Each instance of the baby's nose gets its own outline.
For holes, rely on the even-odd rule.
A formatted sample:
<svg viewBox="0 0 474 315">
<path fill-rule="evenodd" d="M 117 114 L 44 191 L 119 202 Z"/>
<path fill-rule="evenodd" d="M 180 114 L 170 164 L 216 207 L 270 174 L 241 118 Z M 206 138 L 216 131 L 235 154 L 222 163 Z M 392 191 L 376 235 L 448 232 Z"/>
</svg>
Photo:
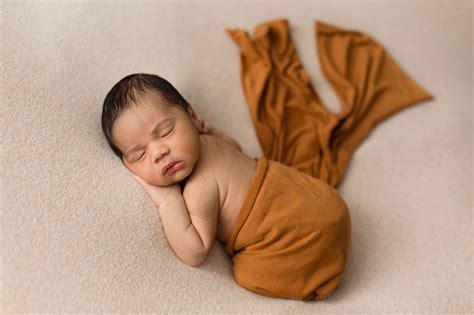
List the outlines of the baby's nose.
<svg viewBox="0 0 474 315">
<path fill-rule="evenodd" d="M 167 146 L 161 145 L 157 145 L 152 149 L 151 156 L 153 162 L 156 163 L 160 162 L 169 152 L 169 148 Z"/>
</svg>

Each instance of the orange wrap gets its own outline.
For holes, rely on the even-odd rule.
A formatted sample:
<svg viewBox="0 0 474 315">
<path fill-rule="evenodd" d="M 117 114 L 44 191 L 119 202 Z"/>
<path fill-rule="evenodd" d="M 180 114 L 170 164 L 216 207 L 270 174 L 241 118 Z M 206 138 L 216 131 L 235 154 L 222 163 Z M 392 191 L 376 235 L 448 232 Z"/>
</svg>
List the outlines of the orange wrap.
<svg viewBox="0 0 474 315">
<path fill-rule="evenodd" d="M 243 29 L 225 29 L 241 50 L 241 82 L 260 144 L 266 158 L 258 158 L 257 171 L 224 251 L 233 256 L 233 274 L 236 281 L 243 287 L 256 293 L 268 296 L 301 300 L 322 299 L 330 295 L 339 285 L 351 248 L 351 224 L 347 206 L 335 189 L 341 181 L 351 154 L 379 122 L 399 111 L 422 101 L 433 99 L 431 95 L 404 73 L 382 46 L 366 34 L 315 21 L 314 26 L 321 69 L 339 98 L 341 105 L 341 113 L 333 114 L 323 106 L 298 57 L 290 36 L 287 19 L 279 19 L 259 24 L 255 29 L 253 40 Z"/>
<path fill-rule="evenodd" d="M 257 170 L 250 189 L 225 248 L 226 253 L 233 256 L 233 277 L 244 288 L 266 296 L 301 300 L 322 299 L 335 290 L 341 279 L 351 247 L 351 224 L 347 206 L 336 190 L 323 181 L 275 161 L 270 161 L 260 157 L 258 161 Z"/>
<path fill-rule="evenodd" d="M 243 29 L 225 29 L 241 50 L 241 81 L 256 132 L 265 157 L 296 168 L 314 177 L 322 179 L 333 187 L 337 187 L 345 171 L 350 155 L 380 121 L 401 110 L 422 101 L 433 99 L 433 97 L 404 73 L 382 46 L 366 34 L 351 30 L 347 30 L 317 21 L 314 25 L 318 52 L 322 71 L 333 88 L 341 103 L 342 110 L 337 114 L 333 114 L 324 107 L 312 86 L 308 75 L 300 61 L 289 33 L 287 19 L 279 19 L 260 24 L 255 28 L 253 40 Z"/>
</svg>

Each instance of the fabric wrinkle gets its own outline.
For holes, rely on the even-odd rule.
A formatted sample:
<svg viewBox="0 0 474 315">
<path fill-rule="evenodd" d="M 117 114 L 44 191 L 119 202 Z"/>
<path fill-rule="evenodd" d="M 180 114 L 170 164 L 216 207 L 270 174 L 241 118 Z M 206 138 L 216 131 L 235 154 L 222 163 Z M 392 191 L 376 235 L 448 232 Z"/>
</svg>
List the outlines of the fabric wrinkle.
<svg viewBox="0 0 474 315">
<path fill-rule="evenodd" d="M 432 95 L 410 77 L 396 62 L 379 42 L 364 32 L 341 27 L 317 20 L 313 22 L 315 48 L 322 73 L 334 91 L 340 103 L 340 111 L 334 114 L 324 106 L 301 61 L 292 39 L 288 19 L 276 19 L 257 24 L 251 38 L 244 29 L 225 29 L 240 49 L 241 73 L 241 84 L 263 156 L 257 158 L 257 169 L 248 194 L 240 210 L 225 251 L 233 257 L 233 278 L 243 287 L 256 293 L 268 296 L 301 300 L 324 299 L 334 292 L 342 280 L 352 245 L 352 228 L 348 206 L 336 189 L 342 180 L 352 154 L 380 122 L 398 112 L 421 102 L 433 99 Z"/>
</svg>

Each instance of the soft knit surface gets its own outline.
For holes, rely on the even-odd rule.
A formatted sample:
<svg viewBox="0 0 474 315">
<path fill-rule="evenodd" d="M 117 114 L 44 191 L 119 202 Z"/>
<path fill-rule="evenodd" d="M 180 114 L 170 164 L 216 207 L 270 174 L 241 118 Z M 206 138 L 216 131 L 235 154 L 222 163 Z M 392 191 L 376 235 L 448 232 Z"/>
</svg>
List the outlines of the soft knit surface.
<svg viewBox="0 0 474 315">
<path fill-rule="evenodd" d="M 472 138 L 472 3 L 468 1 L 439 1 L 229 2 L 100 2 L 36 2 L 2 1 L 0 5 L 0 70 L 1 104 L 0 108 L 1 244 L 1 313 L 47 312 L 270 313 L 473 313 Z M 100 126 L 102 101 L 112 85 L 128 74 L 140 72 L 157 74 L 169 80 L 195 108 L 199 115 L 236 139 L 249 156 L 256 157 L 262 154 L 241 87 L 239 51 L 226 32 L 226 28 L 244 28 L 250 31 L 257 23 L 275 18 L 288 18 L 298 54 L 324 104 L 334 112 L 340 111 L 340 104 L 320 69 L 314 39 L 313 21 L 319 19 L 328 23 L 366 32 L 381 43 L 407 73 L 435 96 L 434 100 L 401 111 L 380 124 L 354 152 L 338 190 L 348 205 L 352 223 L 352 251 L 342 283 L 335 293 L 325 300 L 306 302 L 276 299 L 255 294 L 240 287 L 232 278 L 231 259 L 218 241 L 203 265 L 193 269 L 181 262 L 169 246 L 154 205 L 138 184 L 132 179 L 107 145 Z"/>
</svg>

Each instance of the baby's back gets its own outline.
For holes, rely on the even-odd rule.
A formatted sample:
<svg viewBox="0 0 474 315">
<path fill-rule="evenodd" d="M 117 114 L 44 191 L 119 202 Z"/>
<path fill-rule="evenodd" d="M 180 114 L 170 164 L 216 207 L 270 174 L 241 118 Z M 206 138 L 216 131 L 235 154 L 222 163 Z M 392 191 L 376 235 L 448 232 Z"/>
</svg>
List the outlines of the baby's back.
<svg viewBox="0 0 474 315">
<path fill-rule="evenodd" d="M 201 150 L 199 160 L 185 186 L 185 190 L 207 191 L 202 185 L 212 185 L 217 184 L 219 196 L 219 202 L 217 232 L 217 238 L 225 244 L 229 238 L 237 216 L 249 191 L 251 183 L 256 171 L 257 165 L 257 161 L 246 155 L 220 138 L 210 135 L 200 135 L 201 143 Z"/>
</svg>

